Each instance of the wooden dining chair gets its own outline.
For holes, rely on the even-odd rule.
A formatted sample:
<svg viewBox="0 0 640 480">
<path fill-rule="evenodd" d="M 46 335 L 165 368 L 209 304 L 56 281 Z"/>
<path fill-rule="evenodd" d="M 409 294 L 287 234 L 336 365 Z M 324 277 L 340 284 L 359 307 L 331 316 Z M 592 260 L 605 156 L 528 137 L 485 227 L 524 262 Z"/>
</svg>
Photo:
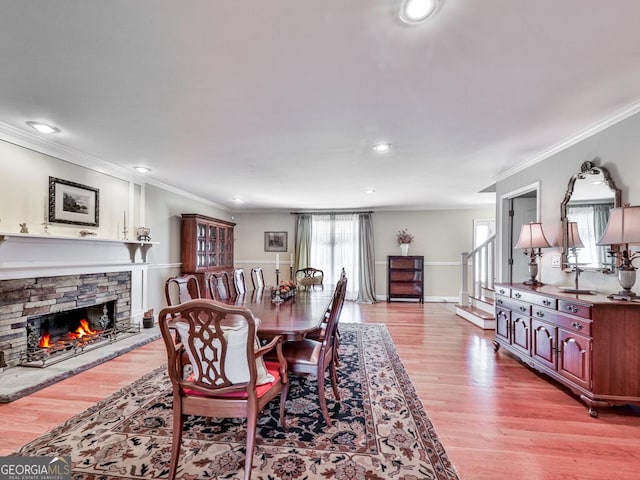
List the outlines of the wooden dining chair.
<svg viewBox="0 0 640 480">
<path fill-rule="evenodd" d="M 211 298 L 218 301 L 224 301 L 229 300 L 232 296 L 230 288 L 230 282 L 228 273 L 225 271 L 210 274 L 208 277 L 208 285 Z"/>
<path fill-rule="evenodd" d="M 233 274 L 234 284 L 237 296 L 246 294 L 247 289 L 244 271 L 243 269 L 235 269 Z"/>
<path fill-rule="evenodd" d="M 325 311 L 324 319 L 318 328 L 308 333 L 305 337 L 311 339 L 322 342 L 326 334 L 329 317 L 330 317 L 331 309 L 337 291 L 337 287 L 334 291 Z M 340 365 L 339 357 L 340 337 L 340 331 L 338 327 L 336 327 L 335 337 L 334 360 L 338 368 Z M 346 279 L 346 273 L 343 267 L 339 280 Z"/>
<path fill-rule="evenodd" d="M 167 305 L 171 306 L 183 303 L 189 300 L 201 298 L 201 293 L 198 281 L 196 276 L 191 274 L 182 275 L 171 277 L 165 281 L 165 294 Z"/>
<path fill-rule="evenodd" d="M 311 267 L 307 267 L 302 269 L 297 270 L 295 274 L 296 282 L 298 285 L 305 286 L 318 285 L 322 285 L 323 283 L 324 274 L 322 270 Z"/>
<path fill-rule="evenodd" d="M 171 382 L 173 394 L 173 432 L 168 480 L 173 480 L 176 475 L 182 439 L 184 420 L 190 415 L 209 417 L 238 417 L 247 419 L 247 436 L 244 480 L 250 480 L 255 447 L 257 419 L 259 414 L 271 400 L 280 395 L 280 424 L 286 431 L 285 406 L 288 390 L 287 366 L 282 351 L 282 337 L 276 337 L 260 348 L 256 335 L 256 319 L 247 307 L 228 306 L 208 299 L 188 301 L 179 305 L 162 309 L 159 315 L 160 330 L 166 347 L 168 360 L 168 375 Z M 263 362 L 265 352 L 275 352 L 275 362 Z M 185 374 L 185 363 L 191 364 L 191 373 Z M 225 326 L 225 320 L 234 322 L 229 326 Z"/>
<path fill-rule="evenodd" d="M 255 267 L 251 269 L 251 278 L 254 291 L 255 290 L 264 288 L 265 284 L 263 270 L 259 267 Z"/>
<path fill-rule="evenodd" d="M 325 392 L 325 371 L 329 369 L 332 388 L 336 401 L 340 400 L 337 384 L 337 375 L 335 357 L 336 339 L 336 332 L 346 293 L 347 278 L 339 280 L 330 305 L 325 335 L 321 341 L 308 338 L 298 341 L 288 341 L 284 343 L 283 350 L 289 372 L 298 375 L 315 375 L 317 379 L 318 396 L 321 410 L 327 425 L 332 425 L 327 406 Z"/>
</svg>

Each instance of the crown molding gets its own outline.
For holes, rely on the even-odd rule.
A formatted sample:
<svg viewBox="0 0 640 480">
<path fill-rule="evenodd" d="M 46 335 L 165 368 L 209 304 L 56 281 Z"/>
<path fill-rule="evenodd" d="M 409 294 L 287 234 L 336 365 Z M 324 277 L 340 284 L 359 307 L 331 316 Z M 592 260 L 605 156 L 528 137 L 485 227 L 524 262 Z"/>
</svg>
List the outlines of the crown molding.
<svg viewBox="0 0 640 480">
<path fill-rule="evenodd" d="M 501 181 L 560 152 L 567 149 L 588 138 L 607 129 L 616 124 L 627 119 L 640 112 L 640 100 L 637 101 L 603 119 L 597 123 L 569 137 L 557 144 L 543 151 L 530 159 L 523 162 L 501 173 L 495 177 L 495 181 Z"/>
<path fill-rule="evenodd" d="M 142 185 L 151 185 L 224 211 L 229 211 L 229 208 L 197 196 L 191 193 L 134 172 L 104 160 L 42 137 L 41 135 L 13 127 L 5 123 L 0 122 L 0 140 L 40 153 L 51 156 L 100 173 L 109 175 L 122 180 Z"/>
</svg>

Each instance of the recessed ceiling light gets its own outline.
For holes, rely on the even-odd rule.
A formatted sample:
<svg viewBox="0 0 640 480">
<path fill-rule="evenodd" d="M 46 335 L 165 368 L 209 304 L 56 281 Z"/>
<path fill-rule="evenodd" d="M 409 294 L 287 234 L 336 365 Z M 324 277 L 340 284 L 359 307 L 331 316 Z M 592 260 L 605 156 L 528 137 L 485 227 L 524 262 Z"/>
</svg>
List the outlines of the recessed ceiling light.
<svg viewBox="0 0 640 480">
<path fill-rule="evenodd" d="M 138 172 L 138 173 L 145 174 L 151 172 L 151 169 L 147 167 L 143 166 L 135 166 L 132 168 Z"/>
<path fill-rule="evenodd" d="M 29 126 L 41 133 L 47 134 L 58 133 L 60 132 L 60 129 L 56 127 L 41 123 L 37 122 L 30 121 L 26 122 Z"/>
<path fill-rule="evenodd" d="M 387 143 L 378 143 L 380 144 L 376 144 L 373 148 L 377 153 L 384 153 L 390 150 L 391 146 L 391 144 Z"/>
<path fill-rule="evenodd" d="M 435 14 L 443 2 L 445 0 L 403 0 L 400 10 L 400 19 L 407 24 L 417 24 L 426 21 Z"/>
<path fill-rule="evenodd" d="M 375 189 L 370 189 L 366 190 L 366 193 L 370 195 L 375 193 Z"/>
<path fill-rule="evenodd" d="M 232 200 L 236 203 L 240 204 L 244 203 L 244 200 L 240 199 L 242 198 L 236 197 L 232 197 Z"/>
</svg>

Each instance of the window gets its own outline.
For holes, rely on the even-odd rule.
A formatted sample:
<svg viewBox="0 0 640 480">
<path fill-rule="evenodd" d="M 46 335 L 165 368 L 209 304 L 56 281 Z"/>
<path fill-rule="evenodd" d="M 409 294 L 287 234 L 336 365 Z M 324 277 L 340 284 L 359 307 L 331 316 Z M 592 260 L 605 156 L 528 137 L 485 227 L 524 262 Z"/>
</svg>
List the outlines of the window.
<svg viewBox="0 0 640 480">
<path fill-rule="evenodd" d="M 359 288 L 357 272 L 360 270 L 358 250 L 359 238 L 358 215 L 352 214 L 332 214 L 328 215 L 312 215 L 311 262 L 310 266 L 320 269 L 324 272 L 325 284 L 334 284 L 338 281 L 342 268 L 345 268 L 348 280 L 348 288 L 346 298 L 350 300 L 356 300 Z"/>
</svg>

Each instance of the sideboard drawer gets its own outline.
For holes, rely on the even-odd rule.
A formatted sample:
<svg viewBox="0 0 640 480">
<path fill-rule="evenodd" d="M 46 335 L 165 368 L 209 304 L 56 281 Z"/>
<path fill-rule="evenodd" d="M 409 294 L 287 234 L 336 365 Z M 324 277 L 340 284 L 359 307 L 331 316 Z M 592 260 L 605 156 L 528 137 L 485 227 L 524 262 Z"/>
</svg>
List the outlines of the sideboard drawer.
<svg viewBox="0 0 640 480">
<path fill-rule="evenodd" d="M 556 299 L 551 297 L 537 294 L 529 292 L 513 291 L 512 293 L 512 297 L 532 304 L 537 305 L 543 306 L 547 308 L 556 309 Z"/>
<path fill-rule="evenodd" d="M 511 289 L 506 287 L 500 286 L 498 288 L 497 286 L 495 291 L 496 295 L 502 295 L 507 297 L 511 296 Z"/>
<path fill-rule="evenodd" d="M 591 307 L 573 302 L 568 300 L 558 300 L 558 310 L 562 312 L 567 313 L 585 318 L 591 318 Z"/>
<path fill-rule="evenodd" d="M 502 297 L 496 297 L 496 306 L 502 307 L 508 309 L 517 313 L 529 316 L 531 313 L 531 305 L 527 303 L 508 298 Z"/>
<path fill-rule="evenodd" d="M 586 319 L 574 316 L 565 315 L 556 311 L 540 307 L 534 307 L 532 309 L 532 317 L 538 319 L 557 325 L 557 326 L 583 335 L 590 336 L 591 334 L 591 321 Z"/>
</svg>

